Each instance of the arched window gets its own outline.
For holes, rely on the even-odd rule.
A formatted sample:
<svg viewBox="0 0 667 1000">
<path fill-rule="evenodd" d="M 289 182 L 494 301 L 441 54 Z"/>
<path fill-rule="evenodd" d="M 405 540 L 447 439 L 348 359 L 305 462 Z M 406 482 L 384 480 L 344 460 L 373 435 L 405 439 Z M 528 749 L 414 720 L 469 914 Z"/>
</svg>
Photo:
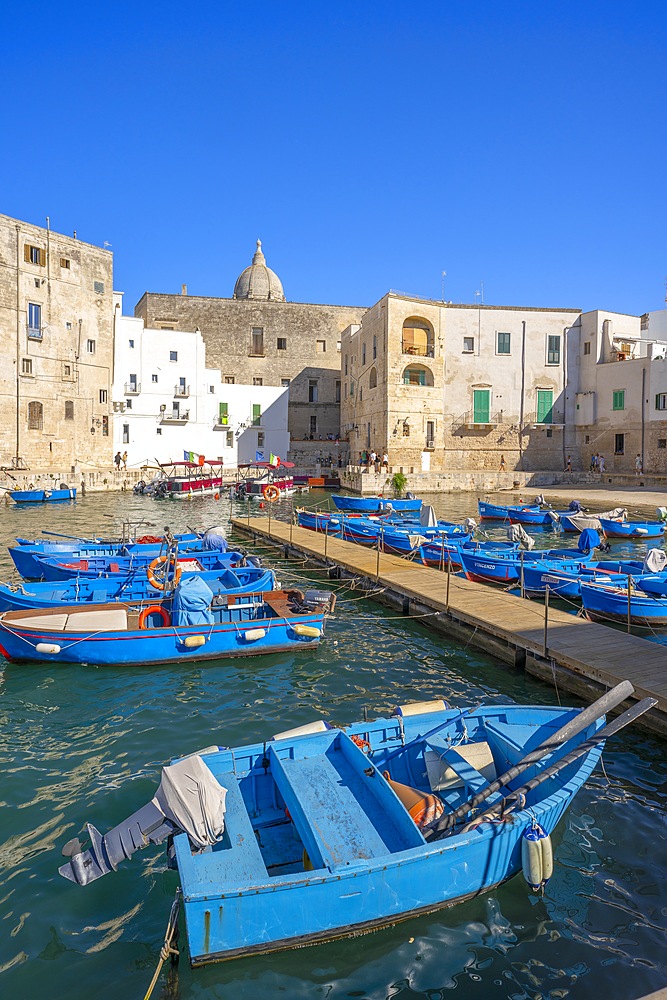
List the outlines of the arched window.
<svg viewBox="0 0 667 1000">
<path fill-rule="evenodd" d="M 43 406 L 41 402 L 33 401 L 28 404 L 28 429 L 43 430 Z"/>
<path fill-rule="evenodd" d="M 417 386 L 434 386 L 433 374 L 430 370 L 420 365 L 413 364 L 407 366 L 403 372 L 402 380 L 404 385 Z"/>
<path fill-rule="evenodd" d="M 70 400 L 65 400 L 65 411 L 64 416 L 65 420 L 74 420 L 74 402 Z"/>
<path fill-rule="evenodd" d="M 434 335 L 433 328 L 427 320 L 417 317 L 411 317 L 404 320 L 402 331 L 402 353 L 426 357 L 434 357 Z"/>
<path fill-rule="evenodd" d="M 370 371 L 369 378 L 369 388 L 373 388 L 377 387 L 377 371 L 375 367 L 372 367 Z"/>
</svg>

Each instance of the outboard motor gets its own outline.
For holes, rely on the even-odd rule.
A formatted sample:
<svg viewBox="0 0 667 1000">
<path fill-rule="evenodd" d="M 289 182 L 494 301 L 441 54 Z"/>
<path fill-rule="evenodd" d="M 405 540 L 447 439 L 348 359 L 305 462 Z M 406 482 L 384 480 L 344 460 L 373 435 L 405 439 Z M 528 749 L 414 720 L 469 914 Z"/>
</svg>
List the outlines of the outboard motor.
<svg viewBox="0 0 667 1000">
<path fill-rule="evenodd" d="M 463 521 L 463 525 L 468 529 L 468 533 L 472 536 L 477 529 L 478 525 L 475 519 L 471 517 L 466 517 Z"/>
<path fill-rule="evenodd" d="M 582 513 L 585 509 L 581 503 L 581 502 L 575 499 L 570 502 L 568 506 L 568 510 L 573 513 Z"/>
<path fill-rule="evenodd" d="M 310 589 L 303 594 L 303 599 L 299 602 L 304 610 L 322 613 L 333 613 L 336 602 L 336 596 L 333 592 Z"/>
</svg>

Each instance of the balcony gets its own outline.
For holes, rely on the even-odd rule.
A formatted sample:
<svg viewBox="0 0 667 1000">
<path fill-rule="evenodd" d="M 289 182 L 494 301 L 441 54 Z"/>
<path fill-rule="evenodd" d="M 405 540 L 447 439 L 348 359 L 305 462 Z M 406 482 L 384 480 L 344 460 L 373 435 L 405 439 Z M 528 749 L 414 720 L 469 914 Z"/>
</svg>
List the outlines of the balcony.
<svg viewBox="0 0 667 1000">
<path fill-rule="evenodd" d="M 402 353 L 406 355 L 433 358 L 434 356 L 434 349 L 432 345 L 426 346 L 416 345 L 404 342 L 402 342 Z"/>
<path fill-rule="evenodd" d="M 231 417 L 226 417 L 223 419 L 218 418 L 215 422 L 213 426 L 213 430 L 218 431 L 227 431 L 231 430 Z"/>
<path fill-rule="evenodd" d="M 185 411 L 173 411 L 169 413 L 165 412 L 160 412 L 160 419 L 161 423 L 170 424 L 184 424 L 189 421 L 190 417 L 189 410 Z"/>
<path fill-rule="evenodd" d="M 124 394 L 127 396 L 135 396 L 141 394 L 141 384 L 133 381 L 134 382 L 124 383 Z"/>
<path fill-rule="evenodd" d="M 189 397 L 190 393 L 190 385 L 185 385 L 179 384 L 174 387 L 174 397 L 185 398 Z"/>
<path fill-rule="evenodd" d="M 28 339 L 42 341 L 43 337 L 42 328 L 40 327 L 30 327 L 30 325 L 27 329 L 27 335 Z"/>
<path fill-rule="evenodd" d="M 554 411 L 546 415 L 548 419 L 538 419 L 538 415 L 534 412 L 524 415 L 523 426 L 539 427 L 540 426 L 548 427 L 564 425 L 564 414 Z"/>
</svg>

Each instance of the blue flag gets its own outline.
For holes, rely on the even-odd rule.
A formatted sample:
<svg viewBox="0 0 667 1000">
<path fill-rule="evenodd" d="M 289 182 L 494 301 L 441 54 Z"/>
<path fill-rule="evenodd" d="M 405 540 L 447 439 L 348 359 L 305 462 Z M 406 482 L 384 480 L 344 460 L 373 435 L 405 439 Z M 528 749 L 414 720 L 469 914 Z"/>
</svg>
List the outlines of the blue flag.
<svg viewBox="0 0 667 1000">
<path fill-rule="evenodd" d="M 257 462 L 263 462 L 264 460 L 264 452 L 259 450 L 256 451 L 255 460 Z"/>
</svg>

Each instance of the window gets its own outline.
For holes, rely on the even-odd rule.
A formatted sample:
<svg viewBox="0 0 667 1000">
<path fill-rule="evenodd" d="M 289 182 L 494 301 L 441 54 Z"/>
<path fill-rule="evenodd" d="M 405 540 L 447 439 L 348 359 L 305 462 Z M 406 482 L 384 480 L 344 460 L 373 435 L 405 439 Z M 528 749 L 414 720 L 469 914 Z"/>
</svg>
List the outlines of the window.
<svg viewBox="0 0 667 1000">
<path fill-rule="evenodd" d="M 288 387 L 290 384 L 290 378 L 283 377 L 282 379 L 281 377 L 281 386 L 284 387 Z"/>
<path fill-rule="evenodd" d="M 342 341 L 338 340 L 336 349 L 339 354 L 341 351 L 341 342 Z"/>
<path fill-rule="evenodd" d="M 130 409 L 132 409 L 132 400 L 130 399 L 126 399 L 125 404 L 125 408 L 129 410 Z"/>
<path fill-rule="evenodd" d="M 402 432 L 402 437 L 410 437 L 410 427 L 407 419 L 403 421 Z"/>
<path fill-rule="evenodd" d="M 433 329 L 428 321 L 412 316 L 404 321 L 402 329 L 402 353 L 407 354 L 434 357 L 434 336 Z"/>
<path fill-rule="evenodd" d="M 64 420 L 74 420 L 74 402 L 70 400 L 66 400 L 64 406 Z"/>
<path fill-rule="evenodd" d="M 102 436 L 109 436 L 109 417 L 106 415 L 102 415 Z"/>
<path fill-rule="evenodd" d="M 215 386 L 213 385 L 209 385 L 209 394 L 213 394 L 215 391 Z"/>
<path fill-rule="evenodd" d="M 261 377 L 253 377 L 253 385 L 256 386 L 262 386 L 263 384 L 263 378 Z"/>
<path fill-rule="evenodd" d="M 258 432 L 257 435 L 257 447 L 260 448 L 264 448 L 265 436 L 264 432 Z"/>
<path fill-rule="evenodd" d="M 228 425 L 229 420 L 228 413 L 228 402 L 219 402 L 219 419 L 218 421 L 220 425 Z"/>
<path fill-rule="evenodd" d="M 130 444 L 130 425 L 125 422 L 122 426 L 122 444 Z"/>
<path fill-rule="evenodd" d="M 369 388 L 373 388 L 377 387 L 377 371 L 375 367 L 372 367 L 370 372 L 369 379 Z"/>
<path fill-rule="evenodd" d="M 537 390 L 537 422 L 547 424 L 553 423 L 553 390 Z"/>
<path fill-rule="evenodd" d="M 546 437 L 550 439 L 553 435 L 553 430 L 551 427 L 547 427 L 546 432 Z"/>
<path fill-rule="evenodd" d="M 70 378 L 72 374 L 72 368 L 70 364 L 64 362 L 63 367 L 63 378 Z"/>
<path fill-rule="evenodd" d="M 667 448 L 667 439 L 658 439 L 657 446 L 659 449 L 663 449 Z"/>
<path fill-rule="evenodd" d="M 613 390 L 612 409 L 615 411 L 621 411 L 625 409 L 625 390 Z"/>
<path fill-rule="evenodd" d="M 225 384 L 235 384 L 235 377 L 231 375 L 226 375 L 225 378 Z"/>
<path fill-rule="evenodd" d="M 326 353 L 326 340 L 316 340 L 316 353 Z"/>
<path fill-rule="evenodd" d="M 28 302 L 28 337 L 34 339 L 42 339 L 42 329 L 41 306 L 40 304 Z"/>
<path fill-rule="evenodd" d="M 433 386 L 433 376 L 430 370 L 417 365 L 409 365 L 403 372 L 402 380 L 404 385 L 419 386 Z"/>
<path fill-rule="evenodd" d="M 361 361 L 362 367 L 365 366 L 366 362 L 366 344 L 364 343 L 362 344 L 361 357 Z"/>
<path fill-rule="evenodd" d="M 463 353 L 474 353 L 474 337 L 463 337 Z"/>
<path fill-rule="evenodd" d="M 341 398 L 341 381 L 336 379 L 335 384 L 335 402 L 340 404 Z"/>
<path fill-rule="evenodd" d="M 347 376 L 348 374 L 348 355 L 346 354 L 344 358 L 344 375 Z"/>
<path fill-rule="evenodd" d="M 33 375 L 33 370 L 32 359 L 28 358 L 22 358 L 22 374 L 27 375 Z"/>
<path fill-rule="evenodd" d="M 28 429 L 42 430 L 43 426 L 43 406 L 41 402 L 33 401 L 28 404 Z"/>
<path fill-rule="evenodd" d="M 486 424 L 490 422 L 490 389 L 482 389 L 480 390 L 473 390 L 473 423 L 478 424 Z"/>
<path fill-rule="evenodd" d="M 178 360 L 178 352 L 176 351 L 170 351 L 169 356 L 170 363 L 171 362 L 177 362 Z"/>
<path fill-rule="evenodd" d="M 431 449 L 434 445 L 435 431 L 435 421 L 426 421 L 426 447 Z"/>
<path fill-rule="evenodd" d="M 667 393 L 658 393 L 655 398 L 655 406 L 656 410 L 667 410 Z"/>
<path fill-rule="evenodd" d="M 372 343 L 372 347 L 373 359 L 377 359 L 377 336 L 373 334 Z"/>
<path fill-rule="evenodd" d="M 616 433 L 615 436 L 615 443 L 614 454 L 619 455 L 624 455 L 624 439 L 625 435 L 622 433 Z"/>
<path fill-rule="evenodd" d="M 310 429 L 310 433 L 314 435 L 317 431 L 317 415 L 311 415 L 309 423 Z"/>
<path fill-rule="evenodd" d="M 588 342 L 584 342 L 583 349 L 584 347 L 583 351 L 584 355 L 590 355 L 591 351 L 591 345 L 589 340 Z"/>
<path fill-rule="evenodd" d="M 497 332 L 496 354 L 511 354 L 511 335 L 507 332 Z"/>
<path fill-rule="evenodd" d="M 162 435 L 162 428 L 157 428 L 156 430 L 156 434 L 160 436 Z"/>
<path fill-rule="evenodd" d="M 318 402 L 318 379 L 310 379 L 308 385 L 308 400 L 310 403 L 314 403 Z"/>
<path fill-rule="evenodd" d="M 103 294 L 105 289 L 104 283 L 99 281 L 94 281 L 94 292 L 98 294 Z"/>
<path fill-rule="evenodd" d="M 107 389 L 100 389 L 99 392 L 99 402 L 102 403 L 106 403 L 108 399 L 108 393 Z"/>
<path fill-rule="evenodd" d="M 555 365 L 560 364 L 560 342 L 561 340 L 560 335 L 549 335 L 547 338 L 547 364 L 553 364 Z"/>
<path fill-rule="evenodd" d="M 34 278 L 34 287 L 39 288 L 41 287 L 41 282 L 39 278 Z"/>
<path fill-rule="evenodd" d="M 264 332 L 263 328 L 253 327 L 251 334 L 251 341 L 250 354 L 256 356 L 264 356 Z"/>
<path fill-rule="evenodd" d="M 257 426 L 261 424 L 261 404 L 252 404 L 252 422 L 253 426 Z"/>
<path fill-rule="evenodd" d="M 135 345 L 135 343 L 134 339 L 129 339 L 129 347 L 130 349 L 134 349 Z"/>
<path fill-rule="evenodd" d="M 40 266 L 46 266 L 46 250 L 31 244 L 25 244 L 24 249 L 24 259 L 26 262 Z"/>
<path fill-rule="evenodd" d="M 60 257 L 60 268 L 69 270 L 71 268 L 71 264 L 70 259 L 65 257 Z"/>
<path fill-rule="evenodd" d="M 95 354 L 96 348 L 96 343 L 94 339 L 88 339 L 86 349 L 88 354 Z"/>
<path fill-rule="evenodd" d="M 584 442 L 585 444 L 589 444 L 590 442 L 590 435 L 586 434 L 584 438 Z"/>
<path fill-rule="evenodd" d="M 72 329 L 72 323 L 68 321 L 68 322 L 65 323 L 66 330 L 71 331 Z"/>
<path fill-rule="evenodd" d="M 277 350 L 283 351 L 287 350 L 287 338 L 280 337 L 282 338 L 277 338 Z"/>
<path fill-rule="evenodd" d="M 157 374 L 153 374 L 152 373 L 151 378 L 152 383 L 158 383 L 158 376 Z"/>
<path fill-rule="evenodd" d="M 226 447 L 231 448 L 234 446 L 234 435 L 232 431 L 226 431 Z"/>
</svg>

